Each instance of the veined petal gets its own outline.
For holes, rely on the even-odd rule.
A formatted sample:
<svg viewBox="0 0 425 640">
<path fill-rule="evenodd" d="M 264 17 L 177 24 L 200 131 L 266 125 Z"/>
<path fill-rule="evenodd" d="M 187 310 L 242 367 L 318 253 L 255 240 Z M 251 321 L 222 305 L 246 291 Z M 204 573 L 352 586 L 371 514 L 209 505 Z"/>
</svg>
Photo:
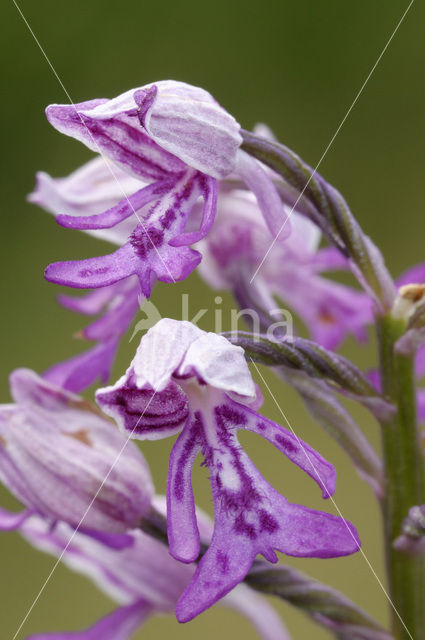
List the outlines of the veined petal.
<svg viewBox="0 0 425 640">
<path fill-rule="evenodd" d="M 153 440 L 165 438 L 178 432 L 185 423 L 188 416 L 187 398 L 178 386 L 173 382 L 159 392 L 151 389 L 140 389 L 136 384 L 134 373 L 130 370 L 113 386 L 100 389 L 96 392 L 96 400 L 103 411 L 114 419 L 122 430 L 134 438 Z"/>
<path fill-rule="evenodd" d="M 181 622 L 188 621 L 216 602 L 245 578 L 257 554 L 261 553 L 268 561 L 277 562 L 275 550 L 294 556 L 327 558 L 351 554 L 359 549 L 359 542 L 355 528 L 351 524 L 336 516 L 291 503 L 277 492 L 266 482 L 241 448 L 234 433 L 225 423 L 221 407 L 216 407 L 217 434 L 212 440 L 207 434 L 203 452 L 210 472 L 215 514 L 214 531 L 210 547 L 201 560 L 190 584 L 178 602 L 176 611 L 177 619 Z M 239 427 L 233 418 L 234 427 Z M 209 426 L 203 432 L 208 433 Z"/>
<path fill-rule="evenodd" d="M 181 82 L 167 80 L 143 87 L 134 91 L 134 99 L 139 109 L 138 113 L 140 121 L 150 137 L 159 145 L 184 161 L 187 165 L 215 178 L 223 178 L 234 169 L 237 151 L 242 142 L 239 125 L 234 118 L 221 107 L 207 91 Z M 105 106 L 97 110 L 103 112 L 109 107 Z"/>
<path fill-rule="evenodd" d="M 254 194 L 257 200 L 258 205 L 273 237 L 281 241 L 290 236 L 291 226 L 286 210 L 274 185 L 272 180 L 257 160 L 252 157 L 240 149 L 237 156 L 237 171 L 248 187 Z"/>
<path fill-rule="evenodd" d="M 178 246 L 196 243 L 206 236 L 212 227 L 215 217 L 217 209 L 217 183 L 215 179 L 202 175 L 197 179 L 200 183 L 201 191 L 204 201 L 203 213 L 199 231 L 197 231 L 184 233 L 174 237 L 169 244 L 172 246 Z"/>
<path fill-rule="evenodd" d="M 29 636 L 27 640 L 100 640 L 129 640 L 146 619 L 152 614 L 154 610 L 153 606 L 143 600 L 139 600 L 127 606 L 119 608 L 101 619 L 88 629 L 80 631 L 43 633 Z"/>
<path fill-rule="evenodd" d="M 336 471 L 333 465 L 326 460 L 315 450 L 288 430 L 252 410 L 248 407 L 239 405 L 235 403 L 229 403 L 223 410 L 223 418 L 232 423 L 236 421 L 243 429 L 251 431 L 265 438 L 270 442 L 294 463 L 309 475 L 319 486 L 322 490 L 324 498 L 329 498 L 336 491 Z"/>
<path fill-rule="evenodd" d="M 51 521 L 63 520 L 75 526 L 79 523 L 84 529 L 110 533 L 123 533 L 135 526 L 150 508 L 153 489 L 147 464 L 137 447 L 125 439 L 112 424 L 103 418 L 79 397 L 47 382 L 28 369 L 15 370 L 11 377 L 11 392 L 17 403 L 11 411 L 1 412 L 0 430 L 4 447 L 0 446 L 0 476 L 6 485 L 26 506 L 42 514 Z"/>
<path fill-rule="evenodd" d="M 200 553 L 200 536 L 197 523 L 194 498 L 191 481 L 192 466 L 202 447 L 202 441 L 200 427 L 197 420 L 192 415 L 173 447 L 170 457 L 167 484 L 167 510 L 168 536 L 171 555 L 178 560 L 187 563 L 194 562 Z"/>
<path fill-rule="evenodd" d="M 106 99 L 99 99 L 72 105 L 50 105 L 46 110 L 47 119 L 60 132 L 75 138 L 97 153 L 103 154 L 118 164 L 125 170 L 140 178 L 157 180 L 165 177 L 170 173 L 178 173 L 185 169 L 184 164 L 177 158 L 156 144 L 142 129 L 136 117 L 137 104 L 132 99 L 133 109 L 122 109 L 111 116 L 105 116 L 103 105 L 108 105 L 109 110 L 113 102 Z"/>
</svg>

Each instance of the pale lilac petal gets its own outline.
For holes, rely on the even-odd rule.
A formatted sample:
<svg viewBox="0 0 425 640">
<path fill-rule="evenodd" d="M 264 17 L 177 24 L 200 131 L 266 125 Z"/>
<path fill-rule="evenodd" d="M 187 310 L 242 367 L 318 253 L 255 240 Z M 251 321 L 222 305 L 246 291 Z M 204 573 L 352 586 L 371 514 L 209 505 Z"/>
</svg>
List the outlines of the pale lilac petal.
<svg viewBox="0 0 425 640">
<path fill-rule="evenodd" d="M 123 431 L 129 434 L 134 438 L 153 440 L 165 438 L 178 432 L 185 423 L 188 416 L 187 398 L 178 386 L 173 382 L 159 392 L 151 389 L 142 390 L 136 386 L 134 374 L 130 371 L 113 386 L 100 389 L 96 392 L 96 400 L 103 412 L 112 417 Z"/>
<path fill-rule="evenodd" d="M 110 376 L 111 371 L 115 358 L 118 344 L 116 340 L 112 339 L 104 343 L 100 343 L 94 347 L 60 363 L 56 364 L 43 373 L 43 378 L 48 381 L 57 386 L 76 393 L 80 392 L 92 385 L 95 381 L 99 380 L 103 383 L 106 383 Z"/>
<path fill-rule="evenodd" d="M 302 247 L 303 251 L 311 255 L 317 254 L 321 239 L 321 231 L 318 226 L 313 223 L 310 219 L 305 216 L 300 214 L 286 205 L 286 212 L 291 221 L 291 234 L 289 243 L 290 247 L 294 240 L 299 240 L 298 244 Z"/>
<path fill-rule="evenodd" d="M 244 349 L 231 344 L 227 339 L 214 333 L 204 333 L 189 345 L 177 373 L 178 376 L 184 377 L 196 375 L 204 382 L 212 387 L 251 398 L 255 398 L 256 392 L 254 383 L 244 356 Z"/>
<path fill-rule="evenodd" d="M 248 187 L 253 192 L 268 227 L 272 235 L 272 239 L 278 237 L 279 241 L 283 240 L 289 236 L 291 231 L 291 225 L 286 210 L 274 185 L 271 179 L 262 167 L 259 162 L 240 149 L 238 152 L 237 171 Z"/>
<path fill-rule="evenodd" d="M 141 180 L 137 179 L 103 157 L 98 156 L 82 166 L 65 178 L 53 178 L 43 172 L 38 172 L 35 191 L 29 195 L 28 200 L 54 214 L 65 214 L 69 216 L 89 216 L 99 214 L 113 207 L 126 196 L 139 190 L 144 184 Z M 87 231 L 91 235 L 119 245 L 125 242 L 138 220 L 129 219 L 119 224 L 112 229 L 107 230 Z"/>
<path fill-rule="evenodd" d="M 64 632 L 50 632 L 29 636 L 27 640 L 130 640 L 134 634 L 143 623 L 153 612 L 153 606 L 143 600 L 139 600 L 127 606 L 118 609 L 101 619 L 88 629 L 80 631 Z"/>
<path fill-rule="evenodd" d="M 100 156 L 96 156 L 66 177 L 58 178 L 53 178 L 45 172 L 37 172 L 36 177 L 36 188 L 28 197 L 29 201 L 47 210 L 55 215 L 61 213 L 78 216 L 98 214 L 115 205 L 124 195 L 133 193 L 142 187 L 143 183 L 107 160 Z"/>
<path fill-rule="evenodd" d="M 59 523 L 53 528 L 40 518 L 33 517 L 26 522 L 22 528 L 21 533 L 34 547 L 57 557 L 67 548 L 60 560 L 72 570 L 78 572 L 92 580 L 98 588 L 110 598 L 122 605 L 130 604 L 141 598 L 154 606 L 156 611 L 170 613 L 174 610 L 176 602 L 193 575 L 195 567 L 178 562 L 170 556 L 166 545 L 137 529 L 128 533 L 132 540 L 132 545 L 119 549 L 106 546 L 97 540 L 79 532 L 74 532 L 66 523 Z"/>
<path fill-rule="evenodd" d="M 342 270 L 347 271 L 350 267 L 348 259 L 335 247 L 325 247 L 325 248 L 318 250 L 311 259 L 311 266 L 318 271 L 329 271 Z"/>
<path fill-rule="evenodd" d="M 118 340 L 128 329 L 139 307 L 139 298 L 140 288 L 137 282 L 136 285 L 129 289 L 121 295 L 119 293 L 115 301 L 115 305 L 109 309 L 97 320 L 83 329 L 81 333 L 84 338 L 88 340 L 96 340 L 105 342 L 111 339 Z"/>
<path fill-rule="evenodd" d="M 149 136 L 144 133 L 136 116 L 137 105 L 134 101 L 134 115 L 128 115 L 125 111 L 119 112 L 113 117 L 102 117 L 102 105 L 110 105 L 114 102 L 106 99 L 99 99 L 72 105 L 50 105 L 46 110 L 47 119 L 57 130 L 82 142 L 89 148 L 97 153 L 103 154 L 118 164 L 125 170 L 140 178 L 157 180 L 165 177 L 170 173 L 177 173 L 184 170 L 184 164 L 178 159 L 156 144 Z"/>
<path fill-rule="evenodd" d="M 246 617 L 254 626 L 263 640 L 291 640 L 291 637 L 280 616 L 271 604 L 263 597 L 245 585 L 240 584 L 221 600 L 221 604 L 237 611 Z"/>
<path fill-rule="evenodd" d="M 313 339 L 327 349 L 336 349 L 349 333 L 353 333 L 359 341 L 363 341 L 367 338 L 366 327 L 373 322 L 373 309 L 370 297 L 364 293 L 315 274 L 310 268 L 303 265 L 294 264 L 286 269 L 283 263 L 281 268 L 268 273 L 269 282 L 273 284 L 274 291 L 296 312 L 307 326 Z M 309 282 L 307 292 L 305 282 Z"/>
<path fill-rule="evenodd" d="M 300 439 L 287 429 L 260 415 L 248 407 L 235 404 L 229 404 L 227 408 L 229 415 L 227 419 L 232 423 L 235 419 L 242 428 L 253 432 L 263 437 L 269 441 L 287 457 L 309 475 L 322 489 L 324 498 L 328 498 L 336 492 L 336 471 L 333 465 L 326 460 L 322 456 L 306 443 Z"/>
<path fill-rule="evenodd" d="M 201 175 L 199 179 L 202 193 L 204 200 L 203 214 L 199 230 L 198 231 L 188 232 L 175 236 L 170 242 L 170 246 L 179 246 L 189 244 L 193 244 L 199 241 L 207 235 L 213 225 L 217 209 L 217 183 L 215 179 Z"/>
<path fill-rule="evenodd" d="M 205 333 L 193 324 L 187 321 L 180 321 L 164 318 L 148 331 L 141 341 L 133 361 L 134 370 L 138 387 L 148 386 L 157 391 L 163 390 L 170 383 L 171 377 L 182 361 L 191 343 Z"/>
<path fill-rule="evenodd" d="M 170 456 L 167 484 L 167 508 L 168 536 L 171 555 L 178 560 L 187 563 L 194 562 L 200 553 L 200 537 L 197 522 L 197 515 L 195 509 L 195 504 L 191 481 L 192 468 L 195 460 L 202 448 L 202 443 L 196 418 L 192 416 L 175 443 Z"/>
<path fill-rule="evenodd" d="M 241 144 L 240 127 L 236 120 L 221 107 L 208 92 L 198 87 L 194 87 L 185 83 L 169 80 L 142 87 L 134 92 L 134 99 L 138 106 L 140 121 L 150 137 L 159 145 L 184 161 L 187 165 L 215 178 L 223 178 L 233 171 L 235 164 L 237 151 Z M 98 108 L 98 112 L 107 110 L 108 106 Z"/>
<path fill-rule="evenodd" d="M 174 183 L 174 179 L 166 179 L 151 184 L 120 200 L 116 205 L 102 213 L 95 215 L 74 216 L 72 215 L 57 215 L 57 222 L 62 226 L 74 229 L 85 230 L 105 229 L 115 226 L 132 215 L 135 215 L 135 227 L 137 224 L 137 219 L 136 212 L 149 203 L 159 198 L 171 188 Z"/>
<path fill-rule="evenodd" d="M 30 510 L 25 510 L 21 512 L 16 513 L 8 511 L 0 507 L 0 531 L 10 531 L 15 530 L 20 528 L 25 521 L 34 513 Z M 0 435 L 0 450 L 2 446 Z"/>
<path fill-rule="evenodd" d="M 62 306 L 72 311 L 86 315 L 98 315 L 108 303 L 112 301 L 116 294 L 122 287 L 122 281 L 118 283 L 97 289 L 81 296 L 73 296 L 62 294 L 58 295 L 58 300 Z"/>
</svg>

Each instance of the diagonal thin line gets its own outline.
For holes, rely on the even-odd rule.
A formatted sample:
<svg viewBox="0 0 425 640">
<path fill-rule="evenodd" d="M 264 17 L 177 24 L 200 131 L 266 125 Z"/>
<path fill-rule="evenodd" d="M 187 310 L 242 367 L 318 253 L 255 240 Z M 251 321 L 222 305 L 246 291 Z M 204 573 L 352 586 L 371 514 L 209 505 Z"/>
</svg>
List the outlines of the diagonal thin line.
<svg viewBox="0 0 425 640">
<path fill-rule="evenodd" d="M 127 201 L 133 213 L 137 219 L 148 239 L 164 266 L 173 283 L 177 283 L 174 278 L 168 267 L 146 229 L 145 225 L 139 216 L 134 207 L 120 181 L 114 170 L 112 165 L 108 158 L 103 154 L 97 142 L 79 113 L 70 95 L 57 72 L 38 39 L 25 16 L 15 0 L 12 1 L 29 31 L 49 66 L 72 106 L 74 107 L 76 114 L 85 128 L 93 144 L 96 148 L 98 153 L 103 159 L 111 175 L 114 179 L 122 192 L 123 196 Z"/>
<path fill-rule="evenodd" d="M 300 193 L 278 232 L 272 241 L 250 281 L 251 285 L 268 256 L 292 215 L 297 205 L 311 181 L 316 174 L 318 169 L 331 147 L 361 95 L 393 39 L 400 27 L 413 4 L 415 0 L 411 0 L 381 52 L 356 95 L 353 101 L 330 140 L 307 182 Z"/>
<path fill-rule="evenodd" d="M 155 390 L 154 392 L 132 430 L 128 436 L 121 449 L 117 455 L 105 477 L 88 506 L 77 526 L 74 530 L 66 545 L 49 573 L 37 595 L 33 601 L 12 639 L 15 640 L 47 586 L 78 531 L 109 477 L 115 467 L 133 435 L 140 422 L 157 393 Z"/>
<path fill-rule="evenodd" d="M 287 417 L 270 388 L 254 360 L 251 357 L 250 360 L 274 402 L 279 411 L 298 443 L 322 486 L 326 486 L 320 475 L 314 463 L 299 437 L 295 432 Z M 389 603 L 399 619 L 406 632 L 411 640 L 414 640 L 406 625 L 391 598 L 362 548 L 361 546 L 359 550 L 370 570 L 378 583 Z M 357 543 L 356 539 L 334 498 L 328 492 L 328 495 L 335 509 L 355 542 Z"/>
</svg>

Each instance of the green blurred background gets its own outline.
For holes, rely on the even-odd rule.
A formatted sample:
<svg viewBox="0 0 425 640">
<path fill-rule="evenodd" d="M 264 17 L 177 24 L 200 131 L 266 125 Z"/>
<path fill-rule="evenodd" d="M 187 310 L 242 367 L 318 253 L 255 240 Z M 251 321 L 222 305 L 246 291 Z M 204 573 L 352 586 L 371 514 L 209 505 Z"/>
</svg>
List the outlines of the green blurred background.
<svg viewBox="0 0 425 640">
<path fill-rule="evenodd" d="M 248 129 L 258 121 L 266 122 L 282 140 L 315 166 L 408 4 L 406 0 L 360 0 L 353 2 L 330 0 L 264 0 L 260 3 L 235 0 L 160 2 L 96 0 L 21 0 L 20 6 L 74 102 L 96 97 L 111 97 L 127 89 L 160 79 L 174 78 L 205 87 Z M 25 202 L 25 196 L 33 188 L 35 171 L 41 169 L 57 176 L 65 175 L 91 156 L 80 144 L 55 132 L 44 119 L 44 106 L 52 102 L 67 102 L 63 91 L 11 0 L 3 0 L 1 8 L 3 77 L 2 83 L 3 169 L 0 174 L 2 207 L 2 266 L 1 401 L 9 402 L 7 374 L 19 365 L 40 371 L 83 348 L 70 336 L 83 325 L 84 319 L 59 308 L 54 300 L 58 290 L 43 280 L 43 267 L 53 260 L 99 255 L 108 250 L 99 241 L 56 226 L 52 217 Z M 424 83 L 424 4 L 416 1 L 322 164 L 321 172 L 343 192 L 362 225 L 382 248 L 393 275 L 423 258 Z M 337 466 L 339 482 L 335 499 L 343 514 L 358 527 L 372 571 L 362 554 L 340 560 L 289 560 L 291 564 L 341 589 L 383 622 L 387 620 L 386 598 L 373 572 L 383 580 L 380 517 L 372 494 L 351 468 L 344 454 L 310 419 L 294 394 L 268 375 L 270 385 L 298 435 L 323 452 Z M 88 625 L 113 606 L 87 580 L 59 567 L 35 607 L 18 638 L 43 630 L 78 629 Z M 15 534 L 2 534 L 0 550 L 1 638 L 11 639 L 52 566 L 52 558 L 34 552 Z M 248 640 L 257 636 L 245 620 L 218 606 L 187 625 L 179 626 L 171 617 L 151 620 L 136 638 L 226 638 L 238 633 Z M 292 500 L 332 511 L 332 504 L 323 504 L 313 484 L 272 449 L 252 437 L 243 440 L 272 484 Z M 156 287 L 153 300 L 164 315 L 179 317 L 181 293 L 190 291 L 192 308 L 215 308 L 214 296 L 195 275 L 181 285 Z M 330 635 L 287 605 L 276 603 L 295 638 L 326 639 Z M 159 491 L 164 492 L 170 440 L 144 446 Z M 344 351 L 364 367 L 373 364 L 373 341 L 364 350 L 349 342 Z M 197 502 L 212 511 L 205 469 L 196 471 Z M 354 408 L 356 417 L 378 447 L 377 427 L 365 412 Z M 124 343 L 113 375 L 122 374 L 136 345 Z M 272 418 L 281 419 L 266 391 L 264 411 Z M 0 505 L 16 504 L 0 489 Z M 212 309 L 201 326 L 212 328 Z M 224 295 L 223 309 L 229 308 L 230 299 Z"/>
</svg>

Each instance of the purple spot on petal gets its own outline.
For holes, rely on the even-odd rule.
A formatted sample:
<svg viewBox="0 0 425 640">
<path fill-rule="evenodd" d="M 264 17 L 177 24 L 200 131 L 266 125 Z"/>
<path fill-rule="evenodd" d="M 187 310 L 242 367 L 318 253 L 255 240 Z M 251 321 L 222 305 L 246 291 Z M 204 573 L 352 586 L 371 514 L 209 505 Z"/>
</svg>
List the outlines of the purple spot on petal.
<svg viewBox="0 0 425 640">
<path fill-rule="evenodd" d="M 279 529 L 279 525 L 273 516 L 266 511 L 262 509 L 259 514 L 260 531 L 263 532 L 273 533 Z"/>
<path fill-rule="evenodd" d="M 161 245 L 163 241 L 163 231 L 154 227 L 144 228 L 139 224 L 134 230 L 130 236 L 130 242 L 136 254 L 142 259 L 146 258 L 147 253 L 152 250 L 152 249 Z"/>
<path fill-rule="evenodd" d="M 222 574 L 224 574 L 228 573 L 229 569 L 229 555 L 224 552 L 220 550 L 218 550 L 216 554 L 216 560 Z"/>
<path fill-rule="evenodd" d="M 100 267 L 96 269 L 83 269 L 79 271 L 78 275 L 82 278 L 91 277 L 94 275 L 101 275 L 106 273 L 109 271 L 109 267 Z"/>
<path fill-rule="evenodd" d="M 245 536 L 251 539 L 256 539 L 257 537 L 255 528 L 252 524 L 247 522 L 243 514 L 241 512 L 235 520 L 233 529 L 237 533 Z"/>
<path fill-rule="evenodd" d="M 284 449 L 288 452 L 292 453 L 296 453 L 299 449 L 299 447 L 295 444 L 288 438 L 285 437 L 280 434 L 275 435 L 275 439 L 281 446 Z"/>
<path fill-rule="evenodd" d="M 175 220 L 176 218 L 176 214 L 173 208 L 169 208 L 160 218 L 160 222 L 163 227 L 165 228 L 169 228 Z"/>
</svg>

